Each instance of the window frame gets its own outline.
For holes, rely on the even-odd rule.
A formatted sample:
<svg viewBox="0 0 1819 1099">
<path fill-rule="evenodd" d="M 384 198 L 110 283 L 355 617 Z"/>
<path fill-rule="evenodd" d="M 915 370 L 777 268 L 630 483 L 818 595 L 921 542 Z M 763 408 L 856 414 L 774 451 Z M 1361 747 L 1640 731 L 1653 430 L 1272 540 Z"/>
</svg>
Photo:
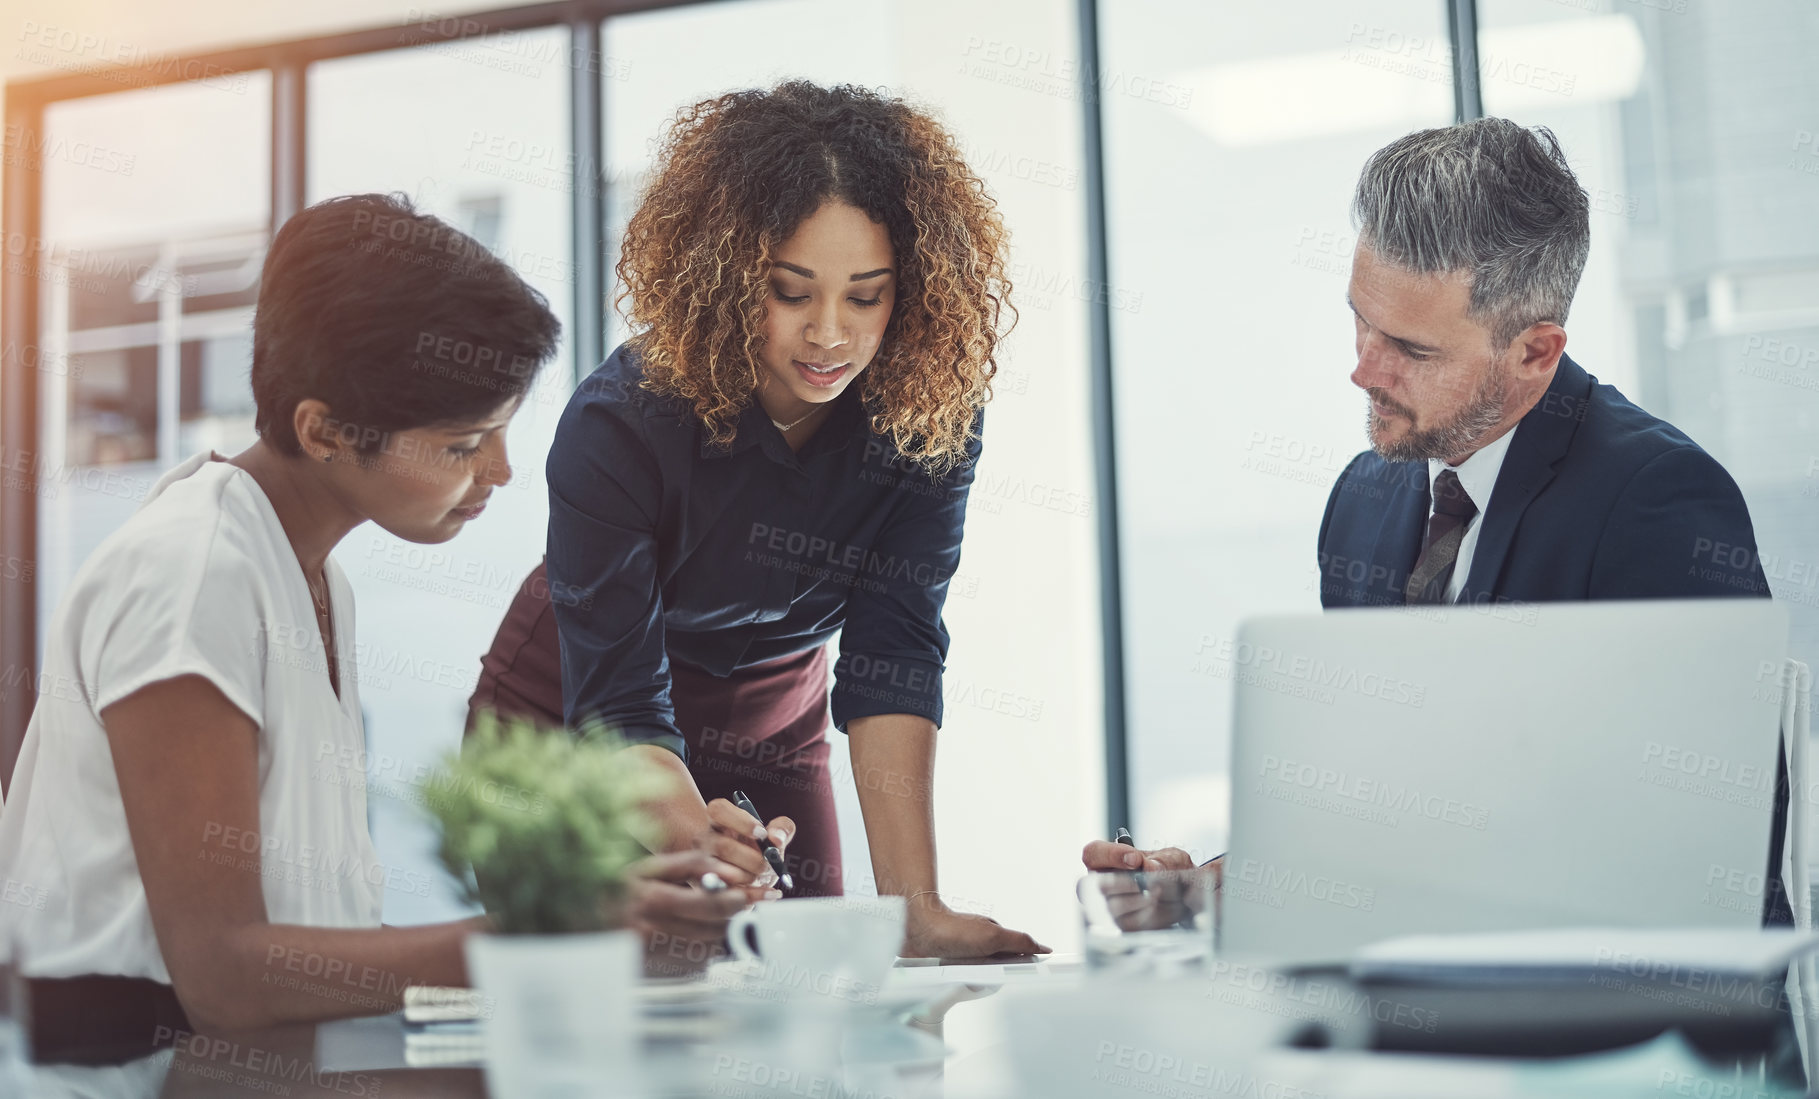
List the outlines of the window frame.
<svg viewBox="0 0 1819 1099">
<path fill-rule="evenodd" d="M 604 323 L 597 307 L 606 286 L 603 150 L 605 142 L 601 72 L 602 27 L 607 18 L 707 2 L 711 0 L 566 0 L 467 14 L 418 25 L 391 25 L 219 51 L 166 55 L 109 70 L 14 80 L 6 84 L 5 126 L 22 146 L 38 140 L 50 105 L 77 99 L 186 82 L 199 72 L 212 78 L 266 70 L 271 76 L 270 236 L 304 204 L 309 122 L 306 98 L 309 66 L 323 61 L 561 26 L 570 31 L 570 119 L 574 164 L 572 253 L 575 301 L 573 338 L 577 379 L 603 356 Z M 41 341 L 41 264 L 35 250 L 23 246 L 0 275 L 0 329 L 8 335 L 0 359 L 0 466 L 7 474 L 0 488 L 0 789 L 8 789 L 36 698 L 39 623 L 38 574 L 39 531 L 35 457 L 41 445 L 43 387 L 29 360 Z M 42 238 L 43 169 L 10 157 L 0 180 L 0 238 L 32 242 Z"/>
</svg>

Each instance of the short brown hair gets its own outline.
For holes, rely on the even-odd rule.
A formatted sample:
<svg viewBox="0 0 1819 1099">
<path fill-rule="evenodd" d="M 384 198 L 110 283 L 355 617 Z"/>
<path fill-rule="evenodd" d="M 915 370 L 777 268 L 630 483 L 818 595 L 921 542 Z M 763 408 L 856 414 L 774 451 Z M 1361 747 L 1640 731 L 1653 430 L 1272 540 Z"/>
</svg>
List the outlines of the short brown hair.
<svg viewBox="0 0 1819 1099">
<path fill-rule="evenodd" d="M 477 241 L 430 214 L 418 213 L 404 195 L 364 194 L 333 197 L 292 216 L 278 232 L 265 257 L 254 315 L 251 381 L 256 407 L 255 429 L 279 452 L 293 457 L 303 453 L 293 427 L 294 410 L 303 399 L 321 399 L 344 427 L 357 428 L 350 440 L 358 451 L 377 451 L 391 432 L 478 419 L 526 392 L 559 345 L 561 326 L 541 294 Z"/>
</svg>

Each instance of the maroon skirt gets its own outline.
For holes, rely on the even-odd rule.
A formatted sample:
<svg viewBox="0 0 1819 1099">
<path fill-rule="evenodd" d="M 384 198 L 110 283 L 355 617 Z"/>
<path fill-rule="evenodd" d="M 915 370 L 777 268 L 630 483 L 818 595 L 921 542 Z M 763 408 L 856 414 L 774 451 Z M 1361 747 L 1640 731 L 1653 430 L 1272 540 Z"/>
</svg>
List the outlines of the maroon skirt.
<svg viewBox="0 0 1819 1099">
<path fill-rule="evenodd" d="M 688 768 L 705 801 L 731 797 L 735 789 L 747 793 L 765 817 L 790 816 L 798 830 L 785 856 L 796 887 L 791 896 L 837 896 L 843 893 L 841 854 L 829 765 L 828 714 L 829 675 L 825 648 L 817 648 L 717 677 L 670 657 L 675 722 L 688 747 Z M 484 709 L 506 716 L 524 716 L 554 727 L 563 724 L 559 639 L 544 564 L 540 562 L 518 591 L 487 654 L 469 707 L 468 730 Z"/>
</svg>

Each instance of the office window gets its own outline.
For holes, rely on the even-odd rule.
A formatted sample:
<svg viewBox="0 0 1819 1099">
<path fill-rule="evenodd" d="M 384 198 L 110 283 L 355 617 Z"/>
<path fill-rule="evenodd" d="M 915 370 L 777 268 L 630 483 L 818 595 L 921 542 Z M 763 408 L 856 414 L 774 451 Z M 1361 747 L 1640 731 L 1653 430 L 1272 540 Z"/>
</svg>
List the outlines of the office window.
<svg viewBox="0 0 1819 1099">
<path fill-rule="evenodd" d="M 263 71 L 51 104 L 45 112 L 43 149 L 34 162 L 43 172 L 43 276 L 36 364 L 41 371 L 40 444 L 34 463 L 39 485 L 39 646 L 70 578 L 98 543 L 133 512 L 163 471 L 200 449 L 239 450 L 253 440 L 249 389 L 251 308 L 269 220 L 270 79 Z"/>
<path fill-rule="evenodd" d="M 307 202 L 347 193 L 402 191 L 417 205 L 487 244 L 546 297 L 565 328 L 564 346 L 517 413 L 506 438 L 514 479 L 495 491 L 486 514 L 444 546 L 407 543 L 369 524 L 353 531 L 335 552 L 358 597 L 360 690 L 367 721 L 370 813 L 379 857 L 392 873 L 384 902 L 387 923 L 416 923 L 451 918 L 465 912 L 436 862 L 434 830 L 419 810 L 416 768 L 457 747 L 480 663 L 517 588 L 543 555 L 548 506 L 543 467 L 557 419 L 572 388 L 574 368 L 567 338 L 572 316 L 571 148 L 568 133 L 569 34 L 560 27 L 322 62 L 310 69 Z"/>
<path fill-rule="evenodd" d="M 1792 618 L 1791 655 L 1819 667 L 1819 269 L 1819 157 L 1813 104 L 1819 101 L 1819 75 L 1803 56 L 1819 35 L 1819 10 L 1796 0 L 1753 0 L 1717 7 L 1683 2 L 1562 5 L 1545 0 L 1479 0 L 1486 45 L 1482 64 L 1487 112 L 1554 129 L 1591 197 L 1593 250 L 1568 323 L 1568 354 L 1651 412 L 1679 426 L 1727 467 L 1749 502 L 1763 569 Z"/>
<path fill-rule="evenodd" d="M 1078 876 L 1080 843 L 1096 835 L 1103 819 L 1096 570 L 1084 310 L 1095 289 L 1085 282 L 1075 5 L 1067 0 L 852 4 L 821 0 L 747 0 L 616 18 L 605 24 L 604 63 L 610 254 L 649 170 L 653 142 L 676 110 L 715 93 L 795 77 L 884 88 L 933 110 L 951 129 L 999 202 L 1013 240 L 1013 297 L 1023 316 L 1003 349 L 978 475 L 970 500 L 963 560 L 947 601 L 946 620 L 952 634 L 935 790 L 942 891 L 956 907 L 986 912 L 1063 950 L 1079 935 L 1073 898 L 1054 884 Z M 833 733 L 848 892 L 874 890 L 843 736 Z M 623 328 L 609 325 L 608 347 L 623 339 Z"/>
<path fill-rule="evenodd" d="M 1231 662 L 1220 654 L 1242 618 L 1262 612 L 1317 610 L 1316 537 L 1328 490 L 1345 463 L 1365 446 L 1363 397 L 1347 380 L 1354 363 L 1352 320 L 1344 299 L 1354 241 L 1348 212 L 1352 187 L 1367 155 L 1402 132 L 1452 121 L 1452 72 L 1442 5 L 1426 0 L 1227 5 L 1181 0 L 1133 0 L 1101 6 L 1110 282 L 1121 516 L 1132 826 L 1141 846 L 1176 844 L 1207 857 L 1223 850 L 1227 823 Z"/>
</svg>

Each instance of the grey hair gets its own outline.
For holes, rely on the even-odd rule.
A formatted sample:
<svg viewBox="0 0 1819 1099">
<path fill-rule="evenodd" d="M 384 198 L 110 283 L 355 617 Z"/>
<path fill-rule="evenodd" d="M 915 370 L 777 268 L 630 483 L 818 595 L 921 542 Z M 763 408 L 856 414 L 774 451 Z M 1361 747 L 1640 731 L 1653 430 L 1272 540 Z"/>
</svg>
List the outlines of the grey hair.
<svg viewBox="0 0 1819 1099">
<path fill-rule="evenodd" d="M 1569 167 L 1556 135 L 1543 126 L 1532 130 L 1502 118 L 1484 118 L 1462 124 L 1410 133 L 1375 152 L 1365 164 L 1354 195 L 1353 220 L 1360 243 L 1386 262 L 1422 274 L 1464 273 L 1470 281 L 1469 315 L 1489 325 L 1495 350 L 1502 350 L 1533 323 L 1564 324 L 1589 251 L 1589 198 Z"/>
</svg>

